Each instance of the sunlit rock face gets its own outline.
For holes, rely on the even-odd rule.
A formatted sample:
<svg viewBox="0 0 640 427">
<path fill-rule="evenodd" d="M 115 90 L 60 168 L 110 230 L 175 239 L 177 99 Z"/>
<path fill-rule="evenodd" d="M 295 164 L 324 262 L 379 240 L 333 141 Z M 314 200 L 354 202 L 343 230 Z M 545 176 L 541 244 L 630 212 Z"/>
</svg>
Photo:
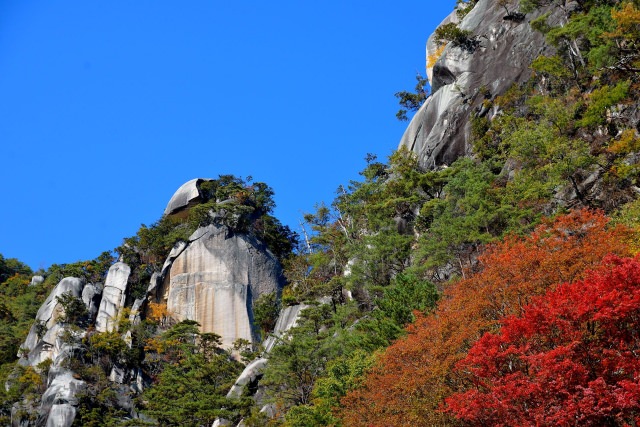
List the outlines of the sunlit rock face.
<svg viewBox="0 0 640 427">
<path fill-rule="evenodd" d="M 110 267 L 102 293 L 102 297 L 95 322 L 95 327 L 98 332 L 110 332 L 114 330 L 117 324 L 119 311 L 125 305 L 127 283 L 131 270 L 129 266 L 122 262 L 118 262 Z"/>
<path fill-rule="evenodd" d="M 38 365 L 48 360 L 52 363 L 48 373 L 47 388 L 43 394 L 40 405 L 36 410 L 38 417 L 37 425 L 45 425 L 51 427 L 70 427 L 75 419 L 77 402 L 76 393 L 86 386 L 85 382 L 75 378 L 72 372 L 64 367 L 65 361 L 71 358 L 80 351 L 80 342 L 85 333 L 83 329 L 69 330 L 64 320 L 64 309 L 58 298 L 65 294 L 83 300 L 90 313 L 91 307 L 100 296 L 101 286 L 89 284 L 85 284 L 84 280 L 78 278 L 68 277 L 61 280 L 52 291 L 38 311 L 35 322 L 22 347 L 28 353 L 21 358 L 19 363 L 24 366 L 30 366 L 39 369 Z M 25 423 L 30 426 L 29 421 L 18 415 L 19 410 L 14 418 L 17 424 Z M 64 338 L 65 331 L 75 338 L 68 340 Z"/>
<path fill-rule="evenodd" d="M 189 208 L 201 201 L 199 186 L 202 182 L 209 181 L 209 179 L 203 178 L 196 178 L 184 183 L 174 194 L 165 208 L 164 215 L 171 215 L 186 216 Z"/>
<path fill-rule="evenodd" d="M 257 339 L 252 327 L 253 313 L 253 304 L 261 295 L 280 292 L 283 284 L 283 276 L 277 259 L 257 240 L 247 235 L 233 233 L 225 226 L 210 225 L 199 229 L 189 238 L 190 244 L 172 261 L 164 294 L 169 312 L 176 320 L 194 320 L 200 323 L 202 332 L 212 332 L 221 336 L 224 347 L 229 348 L 237 338 L 242 338 L 252 342 Z"/>
<path fill-rule="evenodd" d="M 37 312 L 35 321 L 22 347 L 23 349 L 28 350 L 28 355 L 25 364 L 34 366 L 47 359 L 55 360 L 61 352 L 61 344 L 59 340 L 59 336 L 62 331 L 62 327 L 58 322 L 65 312 L 57 299 L 64 294 L 68 294 L 79 299 L 82 294 L 84 283 L 81 279 L 69 277 L 62 279 L 53 290 Z"/>
<path fill-rule="evenodd" d="M 461 156 L 471 154 L 471 119 L 475 115 L 493 118 L 500 111 L 484 108 L 485 102 L 502 94 L 515 83 L 522 83 L 530 77 L 530 64 L 538 55 L 551 53 L 551 49 L 545 42 L 543 36 L 532 29 L 528 22 L 548 11 L 550 7 L 538 9 L 534 14 L 526 15 L 523 20 L 505 18 L 507 14 L 506 9 L 493 0 L 480 0 L 458 25 L 463 30 L 469 30 L 476 41 L 475 49 L 456 47 L 449 43 L 432 66 L 427 69 L 432 94 L 412 119 L 401 140 L 400 147 L 405 147 L 417 154 L 420 164 L 427 169 L 450 164 Z M 437 56 L 439 47 L 433 34 L 427 44 L 427 55 Z M 440 25 L 458 21 L 453 13 Z M 551 23 L 559 21 L 557 8 L 549 19 Z M 515 1 L 509 10 L 516 11 L 518 6 Z"/>
</svg>

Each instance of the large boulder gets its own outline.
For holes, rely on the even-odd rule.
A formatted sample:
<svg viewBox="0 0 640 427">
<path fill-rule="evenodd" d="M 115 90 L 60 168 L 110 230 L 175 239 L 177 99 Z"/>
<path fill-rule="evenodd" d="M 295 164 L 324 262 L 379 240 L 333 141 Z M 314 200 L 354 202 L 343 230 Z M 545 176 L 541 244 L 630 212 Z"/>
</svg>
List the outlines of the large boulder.
<svg viewBox="0 0 640 427">
<path fill-rule="evenodd" d="M 87 387 L 84 381 L 74 378 L 73 373 L 64 369 L 51 369 L 49 373 L 49 386 L 42 397 L 40 413 L 47 419 L 46 427 L 67 427 L 71 426 L 75 418 L 77 401 L 76 394 L 80 391 Z"/>
<path fill-rule="evenodd" d="M 163 296 L 167 303 L 167 309 L 176 320 L 194 320 L 200 323 L 202 332 L 212 332 L 222 336 L 223 347 L 230 348 L 235 340 L 241 338 L 253 342 L 257 339 L 253 326 L 253 305 L 256 299 L 265 294 L 279 293 L 283 285 L 283 277 L 280 265 L 275 256 L 268 251 L 264 245 L 251 236 L 239 233 L 234 233 L 226 226 L 210 225 L 199 229 L 190 237 L 188 246 L 182 250 L 172 263 L 163 288 Z"/>
<path fill-rule="evenodd" d="M 422 167 L 431 168 L 450 164 L 461 156 L 470 154 L 471 120 L 474 114 L 482 115 L 486 114 L 495 115 L 497 111 L 490 112 L 483 108 L 486 101 L 502 94 L 515 83 L 522 83 L 530 77 L 530 64 L 538 55 L 551 53 L 552 49 L 546 44 L 543 36 L 532 29 L 529 22 L 541 14 L 551 10 L 550 22 L 559 22 L 561 12 L 551 6 L 540 8 L 532 15 L 528 15 L 521 20 L 508 16 L 504 7 L 491 0 L 480 0 L 458 25 L 460 29 L 470 31 L 475 41 L 475 46 L 457 47 L 450 43 L 442 51 L 438 60 L 428 68 L 432 94 L 412 119 L 401 140 L 400 147 L 405 147 L 417 154 Z M 427 55 L 432 56 L 439 54 L 439 47 L 433 34 L 427 43 Z M 452 13 L 443 23 L 456 22 L 457 18 Z M 517 10 L 515 3 L 510 9 Z"/>
<path fill-rule="evenodd" d="M 165 208 L 164 215 L 171 215 L 178 214 L 182 212 L 186 212 L 188 208 L 200 202 L 201 198 L 199 187 L 200 184 L 205 181 L 209 181 L 209 179 L 201 178 L 196 178 L 184 183 L 174 194 Z"/>
<path fill-rule="evenodd" d="M 95 323 L 95 327 L 98 332 L 111 332 L 116 328 L 120 309 L 124 306 L 126 299 L 126 291 L 128 279 L 131 272 L 130 266 L 122 262 L 118 262 L 111 266 L 107 275 L 98 312 Z"/>
</svg>

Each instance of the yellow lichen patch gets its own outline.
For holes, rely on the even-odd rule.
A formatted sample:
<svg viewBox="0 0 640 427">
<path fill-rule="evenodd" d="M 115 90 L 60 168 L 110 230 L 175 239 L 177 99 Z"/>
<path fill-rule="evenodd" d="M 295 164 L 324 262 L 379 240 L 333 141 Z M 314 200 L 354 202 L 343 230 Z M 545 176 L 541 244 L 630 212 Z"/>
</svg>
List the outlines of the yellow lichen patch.
<svg viewBox="0 0 640 427">
<path fill-rule="evenodd" d="M 438 46 L 438 47 L 434 53 L 428 55 L 427 60 L 427 69 L 429 69 L 433 67 L 437 61 L 441 56 L 447 44 L 443 44 Z"/>
</svg>

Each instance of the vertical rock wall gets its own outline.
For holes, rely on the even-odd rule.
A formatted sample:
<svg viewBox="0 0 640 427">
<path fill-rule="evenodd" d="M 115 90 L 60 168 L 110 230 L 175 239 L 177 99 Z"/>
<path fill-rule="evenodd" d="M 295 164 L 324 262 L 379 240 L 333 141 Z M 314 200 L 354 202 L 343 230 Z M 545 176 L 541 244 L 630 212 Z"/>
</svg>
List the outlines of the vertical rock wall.
<svg viewBox="0 0 640 427">
<path fill-rule="evenodd" d="M 118 316 L 119 312 L 125 303 L 127 283 L 131 270 L 127 264 L 119 262 L 110 267 L 105 283 L 100 304 L 95 322 L 95 327 L 98 332 L 110 332 L 114 330 L 117 324 Z"/>
<path fill-rule="evenodd" d="M 283 276 L 277 259 L 253 238 L 243 234 L 233 234 L 227 227 L 210 225 L 196 231 L 190 239 L 189 245 L 172 262 L 164 295 L 169 313 L 177 320 L 194 320 L 200 323 L 202 332 L 212 332 L 221 336 L 224 347 L 229 348 L 237 338 L 242 338 L 254 343 L 255 334 L 252 328 L 254 301 L 264 294 L 279 293 L 283 284 Z"/>
</svg>

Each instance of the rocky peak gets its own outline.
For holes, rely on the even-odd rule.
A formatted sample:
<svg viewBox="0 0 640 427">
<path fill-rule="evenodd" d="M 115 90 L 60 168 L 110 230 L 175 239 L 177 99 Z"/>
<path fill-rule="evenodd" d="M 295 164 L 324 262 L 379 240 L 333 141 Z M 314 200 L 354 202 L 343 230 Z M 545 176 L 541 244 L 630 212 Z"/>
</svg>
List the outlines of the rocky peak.
<svg viewBox="0 0 640 427">
<path fill-rule="evenodd" d="M 549 53 L 551 49 L 545 42 L 544 37 L 532 29 L 528 22 L 545 13 L 552 11 L 549 22 L 558 21 L 560 12 L 552 7 L 540 8 L 533 14 L 511 19 L 504 7 L 491 0 L 480 0 L 460 22 L 455 12 L 448 16 L 439 26 L 456 22 L 461 30 L 470 32 L 470 39 L 474 42 L 466 46 L 455 46 L 453 42 L 443 46 L 438 43 L 435 34 L 431 35 L 427 43 L 427 73 L 431 87 L 431 94 L 411 121 L 398 146 L 408 148 L 417 154 L 421 165 L 427 169 L 450 164 L 461 156 L 470 154 L 471 118 L 475 115 L 494 115 L 500 112 L 483 110 L 483 102 L 502 94 L 515 83 L 522 83 L 530 77 L 530 63 L 539 55 Z M 510 7 L 515 11 L 519 2 Z"/>
</svg>

